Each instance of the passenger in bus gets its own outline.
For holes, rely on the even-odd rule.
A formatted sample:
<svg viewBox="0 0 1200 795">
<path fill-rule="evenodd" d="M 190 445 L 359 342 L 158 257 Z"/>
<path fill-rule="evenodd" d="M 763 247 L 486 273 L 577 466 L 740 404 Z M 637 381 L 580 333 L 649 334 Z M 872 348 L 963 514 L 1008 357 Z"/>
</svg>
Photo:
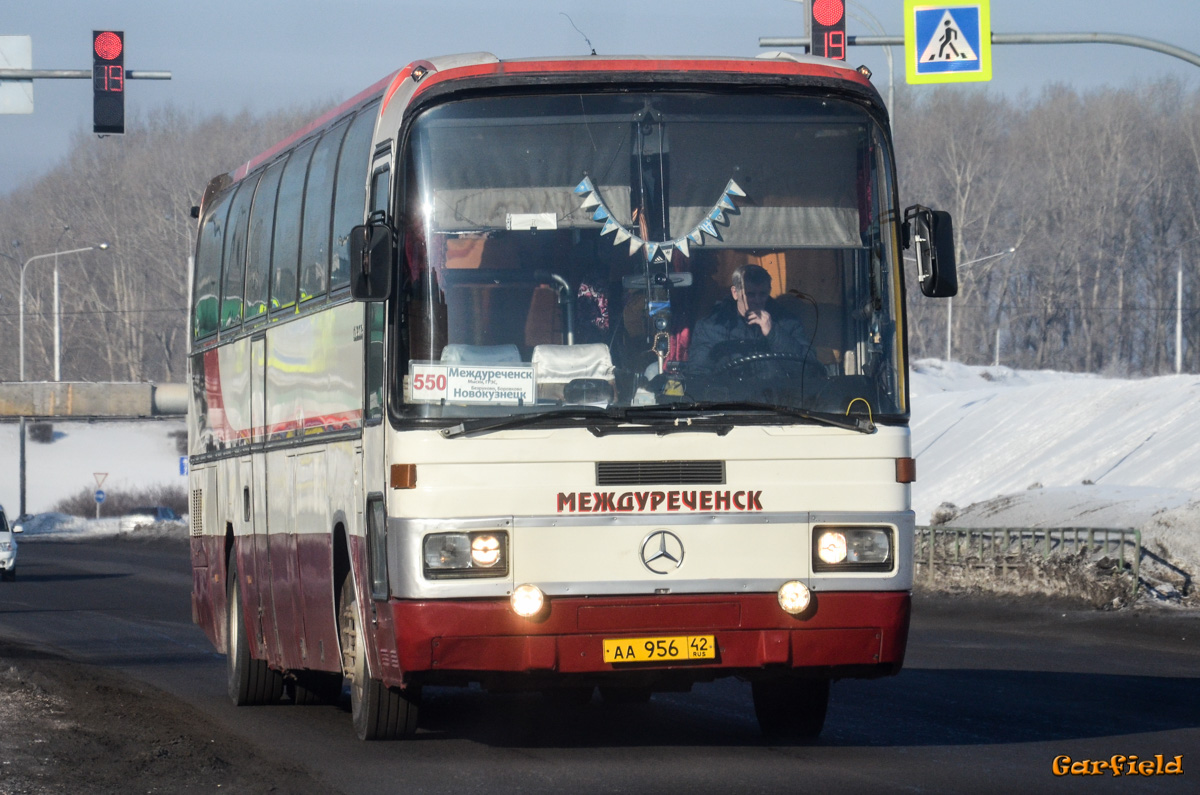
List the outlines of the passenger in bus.
<svg viewBox="0 0 1200 795">
<path fill-rule="evenodd" d="M 732 274 L 731 297 L 719 303 L 713 312 L 695 324 L 690 340 L 687 371 L 689 375 L 704 376 L 714 375 L 731 366 L 736 358 L 769 353 L 803 363 L 809 352 L 808 337 L 798 319 L 786 311 L 771 296 L 771 276 L 763 267 L 753 264 L 744 264 Z"/>
</svg>

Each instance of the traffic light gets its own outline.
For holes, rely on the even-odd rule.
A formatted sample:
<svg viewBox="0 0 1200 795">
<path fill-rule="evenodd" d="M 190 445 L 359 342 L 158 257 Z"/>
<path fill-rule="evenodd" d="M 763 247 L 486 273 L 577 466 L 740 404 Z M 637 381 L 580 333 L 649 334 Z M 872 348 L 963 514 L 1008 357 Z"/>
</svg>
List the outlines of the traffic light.
<svg viewBox="0 0 1200 795">
<path fill-rule="evenodd" d="M 124 87 L 125 83 L 124 58 L 124 31 L 93 31 L 93 100 L 94 120 L 93 129 L 96 134 L 124 134 Z"/>
<path fill-rule="evenodd" d="M 811 0 L 810 6 L 811 26 L 811 53 L 816 56 L 840 60 L 846 60 L 845 12 L 843 0 Z"/>
</svg>

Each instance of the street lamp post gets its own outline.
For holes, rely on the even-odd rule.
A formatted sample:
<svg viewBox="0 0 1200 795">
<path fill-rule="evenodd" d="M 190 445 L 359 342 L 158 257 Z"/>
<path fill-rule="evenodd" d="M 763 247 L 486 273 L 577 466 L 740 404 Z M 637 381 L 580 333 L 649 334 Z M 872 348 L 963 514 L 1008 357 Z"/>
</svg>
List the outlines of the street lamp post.
<svg viewBox="0 0 1200 795">
<path fill-rule="evenodd" d="M 946 357 L 947 362 L 952 361 L 952 326 L 953 298 L 947 298 L 947 324 Z M 1011 254 L 1016 251 L 1016 247 L 1010 247 L 1000 252 L 999 252 L 958 264 L 956 268 L 961 269 L 967 266 L 973 265 L 984 261 Z"/>
<path fill-rule="evenodd" d="M 106 242 L 101 244 L 32 256 L 21 265 L 19 284 L 19 381 L 25 382 L 25 339 L 24 328 L 25 306 L 25 293 L 24 289 L 26 269 L 32 263 L 37 260 L 53 258 L 55 267 L 54 276 L 55 355 L 55 381 L 59 380 L 60 373 L 59 369 L 61 333 L 60 326 L 58 261 L 57 257 L 94 250 L 106 250 L 110 247 Z"/>
</svg>

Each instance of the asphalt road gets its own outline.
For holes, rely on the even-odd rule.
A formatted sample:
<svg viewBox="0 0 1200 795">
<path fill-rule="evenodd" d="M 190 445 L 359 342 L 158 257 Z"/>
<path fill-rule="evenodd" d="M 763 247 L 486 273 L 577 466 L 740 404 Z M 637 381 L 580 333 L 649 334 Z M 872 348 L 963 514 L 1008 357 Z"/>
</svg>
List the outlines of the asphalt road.
<svg viewBox="0 0 1200 795">
<path fill-rule="evenodd" d="M 270 757 L 311 770 L 314 792 L 446 791 L 461 792 L 991 792 L 1096 791 L 1200 792 L 1200 612 L 1157 609 L 1102 612 L 1057 603 L 916 597 L 906 670 L 895 678 L 835 683 L 825 733 L 816 745 L 771 745 L 760 739 L 747 684 L 731 680 L 697 687 L 691 694 L 657 694 L 648 705 L 607 706 L 598 699 L 579 709 L 550 705 L 534 694 L 489 694 L 476 690 L 428 689 L 418 739 L 401 743 L 361 743 L 353 735 L 348 712 L 338 706 L 233 708 L 224 696 L 224 664 L 189 618 L 190 571 L 184 543 L 115 541 L 69 542 L 22 539 L 18 581 L 0 584 L 0 653 L 6 640 L 36 645 L 156 686 L 166 698 L 180 699 Z M 1152 761 L 1157 753 L 1169 761 L 1182 754 L 1183 774 L 1151 777 L 1054 776 L 1054 758 L 1107 760 L 1116 755 Z"/>
</svg>

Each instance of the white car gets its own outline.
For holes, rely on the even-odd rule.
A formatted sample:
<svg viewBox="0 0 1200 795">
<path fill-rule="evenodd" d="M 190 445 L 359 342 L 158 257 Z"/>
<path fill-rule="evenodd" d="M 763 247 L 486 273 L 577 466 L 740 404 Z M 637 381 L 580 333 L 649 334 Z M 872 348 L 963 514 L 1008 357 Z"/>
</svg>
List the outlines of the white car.
<svg viewBox="0 0 1200 795">
<path fill-rule="evenodd" d="M 15 580 L 17 556 L 17 542 L 14 535 L 23 531 L 20 525 L 10 526 L 7 516 L 0 505 L 0 580 L 9 581 Z"/>
</svg>

